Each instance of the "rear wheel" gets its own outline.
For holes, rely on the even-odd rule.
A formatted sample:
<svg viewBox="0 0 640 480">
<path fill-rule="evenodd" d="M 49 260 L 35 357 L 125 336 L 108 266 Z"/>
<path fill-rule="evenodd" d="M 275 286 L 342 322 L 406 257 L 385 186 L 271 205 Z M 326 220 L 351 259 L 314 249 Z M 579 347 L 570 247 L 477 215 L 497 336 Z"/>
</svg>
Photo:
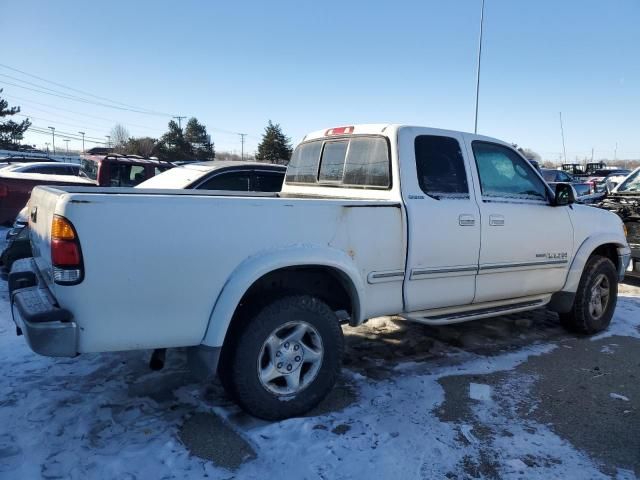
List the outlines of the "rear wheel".
<svg viewBox="0 0 640 480">
<path fill-rule="evenodd" d="M 616 268 L 612 261 L 605 257 L 595 255 L 590 258 L 585 266 L 576 294 L 575 300 L 571 311 L 560 315 L 561 322 L 568 329 L 577 333 L 590 334 L 598 333 L 606 329 L 610 323 L 617 303 L 618 281 Z"/>
<path fill-rule="evenodd" d="M 301 415 L 317 405 L 331 390 L 339 374 L 344 346 L 342 332 L 336 315 L 325 303 L 314 297 L 303 295 L 281 297 L 245 319 L 241 329 L 236 330 L 237 338 L 230 352 L 226 355 L 221 374 L 226 378 L 222 384 L 243 409 L 260 418 L 275 420 Z"/>
</svg>

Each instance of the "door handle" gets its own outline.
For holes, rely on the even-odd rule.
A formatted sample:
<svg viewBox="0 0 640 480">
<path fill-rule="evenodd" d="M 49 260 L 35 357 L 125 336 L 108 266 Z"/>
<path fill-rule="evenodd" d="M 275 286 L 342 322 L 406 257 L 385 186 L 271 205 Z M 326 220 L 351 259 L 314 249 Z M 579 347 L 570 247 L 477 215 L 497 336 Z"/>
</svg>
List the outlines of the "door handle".
<svg viewBox="0 0 640 480">
<path fill-rule="evenodd" d="M 459 225 L 462 226 L 474 226 L 475 224 L 475 219 L 473 215 L 469 214 L 460 214 L 459 217 Z"/>
<path fill-rule="evenodd" d="M 504 216 L 502 215 L 498 215 L 494 214 L 489 216 L 489 224 L 492 226 L 504 226 L 505 222 Z"/>
</svg>

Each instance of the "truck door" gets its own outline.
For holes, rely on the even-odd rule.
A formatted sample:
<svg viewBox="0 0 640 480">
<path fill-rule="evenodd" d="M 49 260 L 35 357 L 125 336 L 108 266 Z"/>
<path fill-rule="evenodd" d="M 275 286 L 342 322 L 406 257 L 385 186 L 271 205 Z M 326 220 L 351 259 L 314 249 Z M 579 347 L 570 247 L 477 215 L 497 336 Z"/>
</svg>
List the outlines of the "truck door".
<svg viewBox="0 0 640 480">
<path fill-rule="evenodd" d="M 479 210 L 473 192 L 469 163 L 465 160 L 462 134 L 449 133 L 443 134 L 437 130 L 414 128 L 402 128 L 399 133 L 399 153 L 401 164 L 402 193 L 408 216 L 408 249 L 404 288 L 405 311 L 412 312 L 429 309 L 471 304 L 474 297 L 480 245 L 480 225 Z"/>
<path fill-rule="evenodd" d="M 467 138 L 467 148 L 473 155 L 476 167 L 473 171 L 477 198 L 481 216 L 481 245 L 478 276 L 476 282 L 475 303 L 516 298 L 530 295 L 549 293 L 559 290 L 563 286 L 573 251 L 573 229 L 568 212 L 569 206 L 556 207 L 552 205 L 551 193 L 540 176 L 523 157 L 514 150 L 501 144 Z"/>
</svg>

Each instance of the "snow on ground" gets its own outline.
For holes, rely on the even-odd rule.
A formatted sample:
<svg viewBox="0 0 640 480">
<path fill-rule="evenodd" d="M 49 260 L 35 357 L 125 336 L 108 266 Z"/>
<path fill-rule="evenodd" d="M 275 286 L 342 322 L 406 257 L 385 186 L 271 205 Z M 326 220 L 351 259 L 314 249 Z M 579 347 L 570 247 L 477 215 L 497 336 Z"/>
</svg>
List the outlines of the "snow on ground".
<svg viewBox="0 0 640 480">
<path fill-rule="evenodd" d="M 313 416 L 269 423 L 247 417 L 225 398 L 218 387 L 207 387 L 185 380 L 184 362 L 179 353 L 161 373 L 147 370 L 148 352 L 83 355 L 74 359 L 54 359 L 37 356 L 28 349 L 23 338 L 15 336 L 4 281 L 0 287 L 0 478 L 15 479 L 48 478 L 233 478 L 319 478 L 323 479 L 374 478 L 420 479 L 485 477 L 516 478 L 608 478 L 594 461 L 555 433 L 550 426 L 522 418 L 515 412 L 520 400 L 527 396 L 536 376 L 523 376 L 501 385 L 497 391 L 479 381 L 469 385 L 473 417 L 499 432 L 488 439 L 478 427 L 465 421 L 443 421 L 437 413 L 446 395 L 440 381 L 445 377 L 509 372 L 532 357 L 549 354 L 559 347 L 551 341 L 541 341 L 492 356 L 457 350 L 448 351 L 439 361 L 408 361 L 397 364 L 388 378 L 376 379 L 362 375 L 355 366 L 345 367 L 344 381 L 355 393 L 354 401 L 344 408 L 331 409 Z M 256 454 L 233 470 L 193 456 L 180 439 L 180 427 L 195 413 L 214 414 L 233 435 L 238 435 Z M 622 335 L 639 338 L 640 299 L 629 296 L 621 299 L 612 327 L 604 336 Z M 632 471 L 619 469 L 616 478 L 635 478 Z M 494 457 L 489 463 L 484 458 L 489 447 Z"/>
</svg>

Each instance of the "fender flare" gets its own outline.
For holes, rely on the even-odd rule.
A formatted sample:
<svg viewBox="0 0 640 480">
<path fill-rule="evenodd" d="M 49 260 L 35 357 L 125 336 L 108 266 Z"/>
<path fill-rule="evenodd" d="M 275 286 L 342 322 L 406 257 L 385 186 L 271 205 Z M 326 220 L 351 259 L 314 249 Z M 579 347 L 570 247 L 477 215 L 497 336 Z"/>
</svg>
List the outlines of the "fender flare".
<svg viewBox="0 0 640 480">
<path fill-rule="evenodd" d="M 295 246 L 261 252 L 244 260 L 230 275 L 217 298 L 209 318 L 207 328 L 201 344 L 213 347 L 218 347 L 222 345 L 235 311 L 243 296 L 254 283 L 265 275 L 281 268 L 300 266 L 315 266 L 332 268 L 341 273 L 351 285 L 351 294 L 354 305 L 354 318 L 361 322 L 364 287 L 362 279 L 353 259 L 341 250 L 329 247 L 321 247 L 313 245 L 297 245 Z"/>
<path fill-rule="evenodd" d="M 575 254 L 568 271 L 565 283 L 561 291 L 568 292 L 576 292 L 585 266 L 589 258 L 596 249 L 602 245 L 611 244 L 615 245 L 619 249 L 629 250 L 625 240 L 619 236 L 611 233 L 602 233 L 594 236 L 587 237 L 580 246 Z"/>
</svg>

